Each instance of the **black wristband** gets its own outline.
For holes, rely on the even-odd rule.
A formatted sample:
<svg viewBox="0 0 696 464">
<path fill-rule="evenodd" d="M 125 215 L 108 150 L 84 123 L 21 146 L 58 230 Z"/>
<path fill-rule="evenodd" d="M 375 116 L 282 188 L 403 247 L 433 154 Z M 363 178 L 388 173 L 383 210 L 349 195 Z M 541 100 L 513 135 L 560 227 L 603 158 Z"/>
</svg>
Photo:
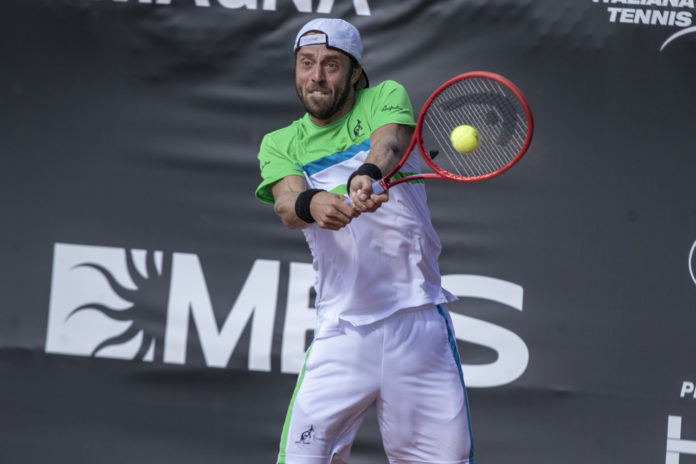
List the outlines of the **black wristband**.
<svg viewBox="0 0 696 464">
<path fill-rule="evenodd" d="M 381 170 L 377 165 L 370 163 L 364 163 L 355 171 L 349 176 L 346 186 L 349 193 L 350 191 L 350 184 L 353 178 L 357 175 L 367 175 L 376 180 L 383 178 Z"/>
<path fill-rule="evenodd" d="M 310 206 L 311 200 L 315 194 L 326 190 L 320 189 L 307 189 L 298 195 L 295 205 L 295 211 L 297 216 L 304 221 L 308 223 L 312 223 L 316 221 L 312 216 L 310 210 Z"/>
</svg>

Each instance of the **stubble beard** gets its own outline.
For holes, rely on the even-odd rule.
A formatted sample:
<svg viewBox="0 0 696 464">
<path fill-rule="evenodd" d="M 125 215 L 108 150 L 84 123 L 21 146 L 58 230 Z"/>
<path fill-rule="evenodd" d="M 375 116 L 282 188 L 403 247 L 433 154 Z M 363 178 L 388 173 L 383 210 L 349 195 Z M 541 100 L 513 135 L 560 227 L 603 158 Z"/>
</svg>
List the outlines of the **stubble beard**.
<svg viewBox="0 0 696 464">
<path fill-rule="evenodd" d="M 334 99 L 321 106 L 310 103 L 311 96 L 304 96 L 304 90 L 299 87 L 296 89 L 298 96 L 308 114 L 319 120 L 327 120 L 330 118 L 343 107 L 347 100 L 350 93 L 350 73 L 348 73 L 343 83 L 342 88 L 337 89 L 340 93 Z M 315 87 L 321 90 L 325 90 L 325 87 Z"/>
</svg>

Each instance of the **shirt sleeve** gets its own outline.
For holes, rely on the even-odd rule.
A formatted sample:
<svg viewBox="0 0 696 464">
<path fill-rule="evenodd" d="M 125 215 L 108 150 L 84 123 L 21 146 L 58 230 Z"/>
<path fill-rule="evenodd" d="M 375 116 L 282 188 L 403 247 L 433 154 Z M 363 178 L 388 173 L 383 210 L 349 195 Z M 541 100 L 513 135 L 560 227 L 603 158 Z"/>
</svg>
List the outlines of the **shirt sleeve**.
<svg viewBox="0 0 696 464">
<path fill-rule="evenodd" d="M 255 194 L 256 198 L 262 202 L 269 204 L 274 204 L 274 198 L 271 191 L 273 184 L 287 176 L 292 175 L 304 176 L 301 168 L 294 163 L 289 159 L 288 154 L 278 148 L 271 133 L 263 138 L 258 155 L 262 180 L 261 184 L 257 188 Z"/>
<path fill-rule="evenodd" d="M 387 124 L 400 124 L 415 127 L 415 123 L 412 106 L 408 95 L 404 87 L 400 84 L 394 81 L 386 81 L 380 86 L 379 93 L 374 101 L 372 126 L 374 130 Z"/>
</svg>

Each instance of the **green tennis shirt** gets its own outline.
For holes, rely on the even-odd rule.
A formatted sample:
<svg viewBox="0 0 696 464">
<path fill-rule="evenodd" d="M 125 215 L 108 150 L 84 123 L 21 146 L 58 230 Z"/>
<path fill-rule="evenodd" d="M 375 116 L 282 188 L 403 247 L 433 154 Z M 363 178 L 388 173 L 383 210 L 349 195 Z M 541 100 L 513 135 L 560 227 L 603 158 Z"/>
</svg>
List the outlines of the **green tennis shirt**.
<svg viewBox="0 0 696 464">
<path fill-rule="evenodd" d="M 431 223 L 424 182 L 408 182 L 390 190 L 389 199 L 374 213 L 360 215 L 338 231 L 324 229 L 313 223 L 302 229 L 312 254 L 315 282 L 317 319 L 315 337 L 325 337 L 341 333 L 344 322 L 357 326 L 381 320 L 400 310 L 454 301 L 454 297 L 442 289 L 437 260 L 441 250 L 439 239 Z M 411 105 L 403 86 L 388 80 L 377 86 L 357 92 L 354 108 L 341 119 L 322 127 L 315 126 L 306 115 L 288 126 L 265 136 L 258 155 L 263 179 L 255 194 L 262 202 L 273 203 L 271 189 L 274 183 L 289 175 L 303 176 L 310 188 L 317 188 L 345 195 L 347 178 L 368 158 L 372 132 L 385 124 L 415 125 Z M 420 171 L 420 156 L 410 156 L 402 166 L 401 175 Z"/>
<path fill-rule="evenodd" d="M 377 86 L 357 91 L 355 104 L 351 111 L 338 120 L 325 126 L 315 126 L 306 114 L 288 126 L 270 133 L 263 138 L 258 155 L 262 180 L 255 193 L 256 197 L 263 202 L 273 205 L 274 199 L 271 191 L 272 185 L 286 176 L 295 175 L 311 178 L 313 174 L 320 172 L 328 173 L 327 168 L 350 160 L 359 154 L 369 153 L 369 143 L 372 132 L 382 126 L 392 123 L 415 126 L 412 107 L 408 96 L 402 85 L 393 81 L 386 81 Z M 333 179 L 322 179 L 322 187 L 337 194 L 346 194 L 346 175 Z"/>
</svg>

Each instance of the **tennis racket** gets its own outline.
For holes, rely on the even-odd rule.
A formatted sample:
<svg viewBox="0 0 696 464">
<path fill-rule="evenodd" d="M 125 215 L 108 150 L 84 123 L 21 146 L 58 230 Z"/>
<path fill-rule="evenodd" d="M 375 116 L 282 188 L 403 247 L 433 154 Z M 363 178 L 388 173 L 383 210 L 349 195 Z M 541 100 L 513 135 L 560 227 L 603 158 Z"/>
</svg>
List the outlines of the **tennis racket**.
<svg viewBox="0 0 696 464">
<path fill-rule="evenodd" d="M 379 194 L 400 183 L 421 179 L 440 179 L 461 182 L 478 182 L 496 177 L 511 168 L 524 154 L 530 145 L 533 133 L 533 119 L 530 107 L 521 91 L 509 80 L 492 72 L 476 71 L 459 75 L 444 83 L 429 97 L 419 115 L 412 140 L 404 156 L 396 167 L 388 175 L 372 184 L 372 193 Z M 450 133 L 459 125 L 470 125 L 479 132 L 479 147 L 471 153 L 462 154 L 453 147 L 450 140 Z M 434 171 L 393 178 L 400 170 L 416 145 L 426 164 Z"/>
</svg>

